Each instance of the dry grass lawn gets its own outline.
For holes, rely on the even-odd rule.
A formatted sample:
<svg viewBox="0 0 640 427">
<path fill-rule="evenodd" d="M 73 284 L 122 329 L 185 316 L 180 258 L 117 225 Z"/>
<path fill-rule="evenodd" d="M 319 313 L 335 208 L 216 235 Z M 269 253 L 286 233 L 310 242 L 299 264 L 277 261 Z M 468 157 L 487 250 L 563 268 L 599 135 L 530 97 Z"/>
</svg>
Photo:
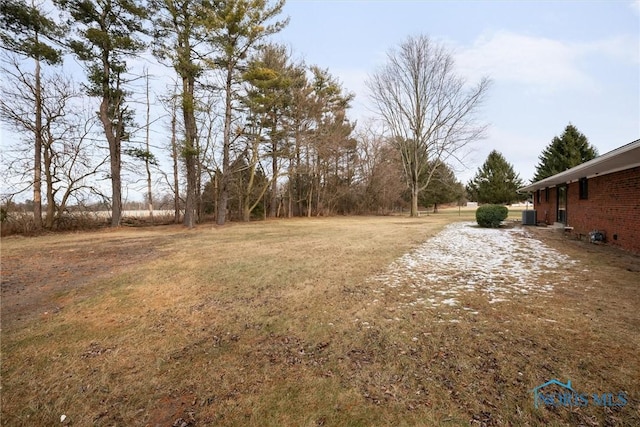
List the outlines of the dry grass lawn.
<svg viewBox="0 0 640 427">
<path fill-rule="evenodd" d="M 175 226 L 2 239 L 1 424 L 9 426 L 71 425 L 84 426 L 196 426 L 219 425 L 254 426 L 433 426 L 640 425 L 640 258 L 608 248 L 569 240 L 551 231 L 532 229 L 530 233 L 577 262 L 544 274 L 540 280 L 555 284 L 552 292 L 518 296 L 493 304 L 480 294 L 466 293 L 460 303 L 476 310 L 458 322 L 442 321 L 445 308 L 417 311 L 400 303 L 406 300 L 400 289 L 380 293 L 380 284 L 370 278 L 384 272 L 393 261 L 440 231 L 448 222 L 471 219 L 473 214 L 455 210 L 414 219 L 399 217 L 376 217 L 281 220 L 215 227 L 204 224 L 191 231 Z M 628 404 L 617 407 L 534 408 L 533 388 L 553 378 L 572 381 L 574 389 L 586 393 L 626 393 Z"/>
</svg>

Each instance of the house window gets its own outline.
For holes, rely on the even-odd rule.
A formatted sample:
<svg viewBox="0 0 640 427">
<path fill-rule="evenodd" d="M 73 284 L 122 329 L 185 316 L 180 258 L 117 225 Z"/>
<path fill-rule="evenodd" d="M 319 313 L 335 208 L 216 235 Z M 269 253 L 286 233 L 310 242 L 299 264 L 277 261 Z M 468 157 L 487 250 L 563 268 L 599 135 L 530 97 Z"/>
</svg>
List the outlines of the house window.
<svg viewBox="0 0 640 427">
<path fill-rule="evenodd" d="M 579 179 L 579 198 L 584 200 L 589 198 L 588 197 L 588 179 L 586 178 L 583 178 Z"/>
<path fill-rule="evenodd" d="M 537 203 L 540 204 L 541 202 L 541 190 L 537 190 L 537 195 L 536 193 L 537 199 Z"/>
<path fill-rule="evenodd" d="M 545 202 L 549 202 L 550 192 L 550 191 L 549 187 L 546 187 L 545 190 Z"/>
</svg>

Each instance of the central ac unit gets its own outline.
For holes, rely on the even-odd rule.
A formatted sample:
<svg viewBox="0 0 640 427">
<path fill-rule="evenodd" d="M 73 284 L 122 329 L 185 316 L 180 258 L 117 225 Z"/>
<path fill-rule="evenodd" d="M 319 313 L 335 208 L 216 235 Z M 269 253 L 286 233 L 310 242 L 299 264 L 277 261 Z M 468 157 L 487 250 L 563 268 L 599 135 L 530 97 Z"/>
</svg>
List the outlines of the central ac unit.
<svg viewBox="0 0 640 427">
<path fill-rule="evenodd" d="M 534 210 L 526 210 L 522 212 L 522 224 L 525 225 L 536 225 L 536 211 Z"/>
</svg>

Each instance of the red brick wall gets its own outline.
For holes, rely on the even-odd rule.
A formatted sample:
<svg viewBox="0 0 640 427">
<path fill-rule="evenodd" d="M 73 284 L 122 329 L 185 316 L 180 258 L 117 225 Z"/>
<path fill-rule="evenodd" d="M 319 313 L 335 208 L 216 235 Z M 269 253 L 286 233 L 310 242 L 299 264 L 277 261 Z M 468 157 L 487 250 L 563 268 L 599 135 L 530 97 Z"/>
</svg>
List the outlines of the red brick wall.
<svg viewBox="0 0 640 427">
<path fill-rule="evenodd" d="M 579 200 L 579 182 L 569 183 L 567 195 L 567 225 L 573 227 L 573 233 L 585 235 L 594 230 L 604 231 L 607 243 L 633 252 L 640 253 L 640 167 L 588 179 L 588 200 Z M 551 225 L 556 219 L 556 193 L 555 188 L 550 188 L 549 202 L 544 201 L 544 189 L 542 189 L 542 203 L 535 205 L 536 213 L 538 222 L 545 222 Z M 537 202 L 537 197 L 533 198 Z"/>
<path fill-rule="evenodd" d="M 538 199 L 538 192 L 534 196 L 534 208 L 536 211 L 536 219 L 537 223 L 552 224 L 556 221 L 557 212 L 556 214 L 557 206 L 557 195 L 556 188 L 554 187 L 548 189 L 549 199 L 548 197 L 548 202 L 545 197 L 545 189 L 540 189 L 540 196 Z"/>
</svg>

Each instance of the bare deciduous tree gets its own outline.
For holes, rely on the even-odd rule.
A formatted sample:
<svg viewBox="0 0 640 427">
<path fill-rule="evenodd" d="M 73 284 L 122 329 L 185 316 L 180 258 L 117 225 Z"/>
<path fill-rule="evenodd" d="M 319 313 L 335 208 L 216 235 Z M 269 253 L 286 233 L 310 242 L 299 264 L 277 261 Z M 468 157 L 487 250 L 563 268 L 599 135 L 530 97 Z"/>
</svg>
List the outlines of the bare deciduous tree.
<svg viewBox="0 0 640 427">
<path fill-rule="evenodd" d="M 170 178 L 162 169 L 160 172 L 163 177 L 173 196 L 174 223 L 179 224 L 181 221 L 180 205 L 181 207 L 180 190 L 179 169 L 180 151 L 178 137 L 180 131 L 179 128 L 178 116 L 180 103 L 180 99 L 178 83 L 174 82 L 173 88 L 169 95 L 165 96 L 159 98 L 169 119 L 168 130 L 170 134 L 170 141 L 167 147 L 172 161 L 172 175 Z M 169 203 L 165 196 L 164 207 Z"/>
<path fill-rule="evenodd" d="M 485 76 L 475 87 L 467 88 L 464 79 L 455 73 L 453 57 L 443 46 L 422 35 L 408 38 L 399 47 L 388 52 L 387 63 L 366 80 L 372 99 L 385 122 L 401 154 L 405 178 L 411 193 L 411 216 L 418 216 L 418 194 L 427 187 L 436 169 L 428 168 L 430 164 L 440 164 L 448 160 L 457 159 L 463 148 L 473 141 L 482 137 L 485 127 L 477 124 L 476 115 L 489 87 L 490 81 Z"/>
<path fill-rule="evenodd" d="M 0 35 L 1 47 L 11 52 L 33 59 L 34 63 L 34 82 L 32 88 L 35 96 L 32 105 L 34 112 L 34 125 L 32 130 L 34 137 L 34 163 L 33 172 L 34 222 L 36 229 L 41 229 L 42 223 L 41 185 L 42 145 L 42 103 L 41 62 L 43 61 L 51 65 L 60 64 L 62 60 L 62 52 L 54 47 L 55 41 L 61 34 L 62 30 L 56 22 L 48 17 L 47 13 L 43 12 L 44 2 L 32 0 L 29 5 L 27 2 L 12 0 L 0 0 Z"/>
<path fill-rule="evenodd" d="M 42 160 L 40 166 L 45 178 L 46 196 L 46 205 L 45 228 L 54 229 L 67 209 L 70 200 L 77 200 L 82 192 L 91 192 L 95 189 L 92 180 L 101 170 L 107 159 L 97 148 L 92 138 L 95 118 L 91 112 L 94 106 L 88 106 L 80 102 L 81 92 L 69 77 L 60 74 L 44 75 L 24 71 L 19 61 L 13 61 L 1 70 L 7 79 L 7 84 L 2 87 L 3 96 L 0 100 L 0 118 L 21 136 L 25 142 L 30 142 L 32 134 L 38 132 L 40 137 Z M 34 163 L 24 162 L 33 146 L 16 140 L 9 148 L 2 165 L 15 177 L 26 174 L 34 169 Z M 36 114 L 32 106 L 39 97 L 39 120 L 35 119 Z"/>
<path fill-rule="evenodd" d="M 360 187 L 360 198 L 359 213 L 370 213 L 387 214 L 399 206 L 403 205 L 402 195 L 405 190 L 402 173 L 402 168 L 399 154 L 392 145 L 386 135 L 386 129 L 376 127 L 375 123 L 369 121 L 356 133 L 358 165 L 357 163 L 357 177 Z"/>
</svg>

